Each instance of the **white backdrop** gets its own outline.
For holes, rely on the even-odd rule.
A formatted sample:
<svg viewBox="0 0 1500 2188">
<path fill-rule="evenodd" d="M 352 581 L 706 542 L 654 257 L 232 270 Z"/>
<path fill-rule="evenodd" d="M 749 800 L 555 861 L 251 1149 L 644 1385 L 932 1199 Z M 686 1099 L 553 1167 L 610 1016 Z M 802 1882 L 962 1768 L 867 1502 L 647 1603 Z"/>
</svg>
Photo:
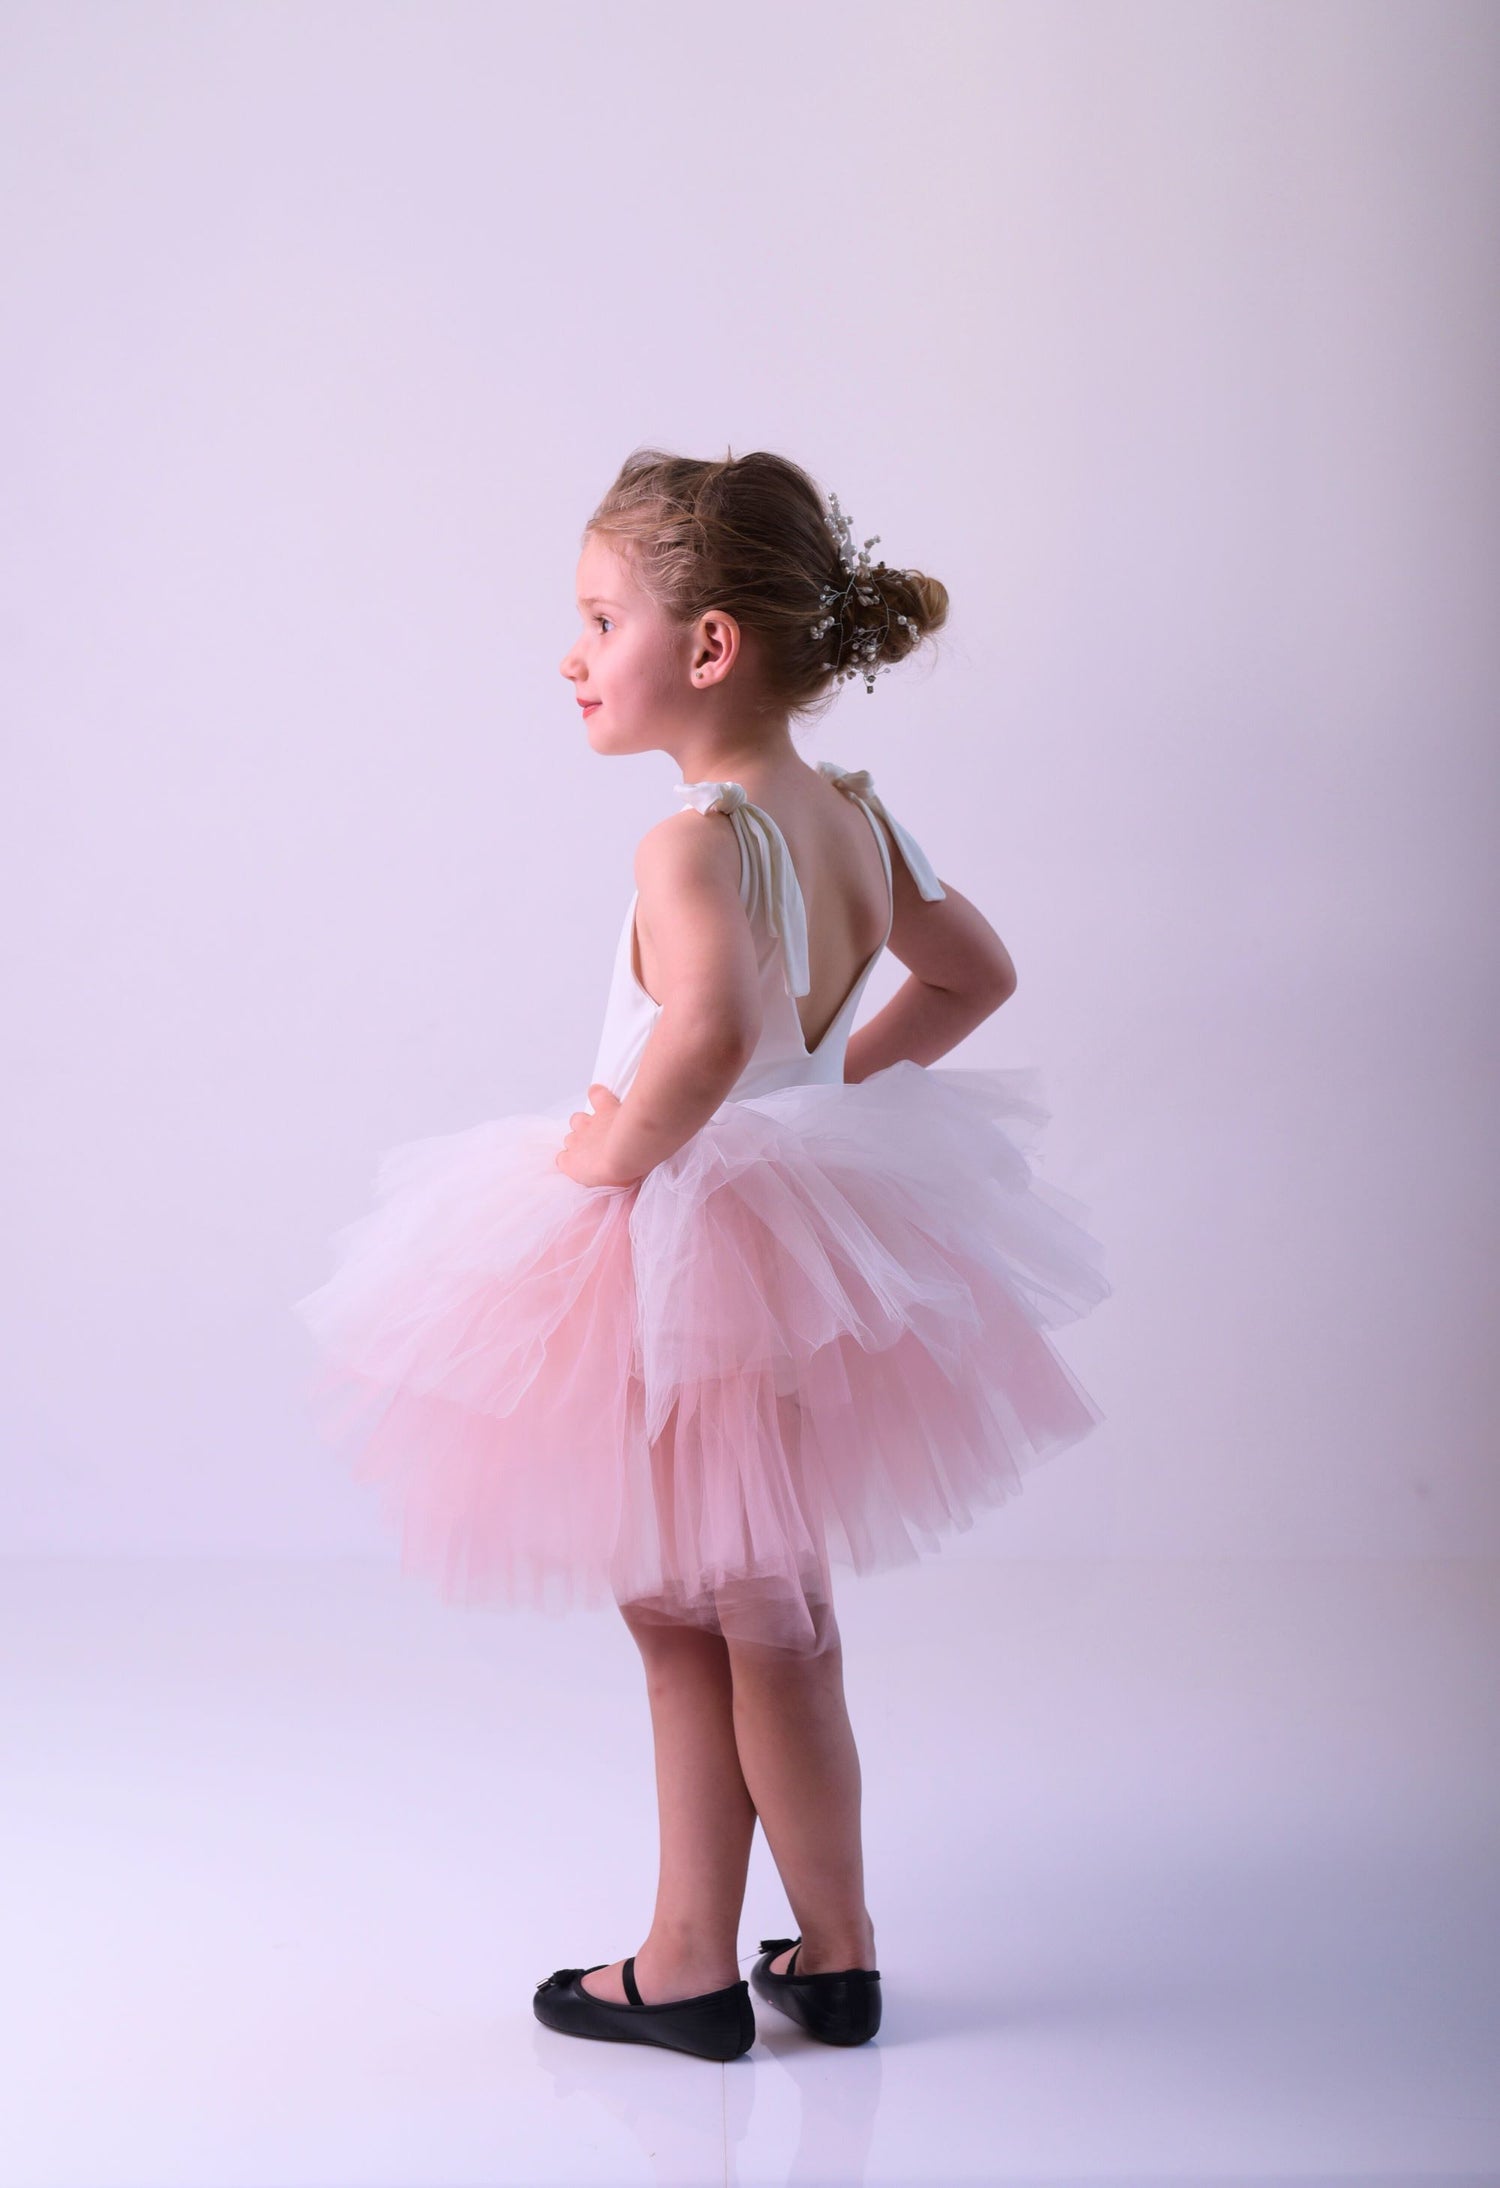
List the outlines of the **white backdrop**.
<svg viewBox="0 0 1500 2188">
<path fill-rule="evenodd" d="M 1060 1343 L 1107 1421 L 949 1555 L 1404 1556 L 1497 1548 L 1492 1294 L 1494 1049 L 1494 9 L 1474 4 L 1251 4 L 601 6 L 51 5 L 0 21 L 5 294 L 4 915 L 8 963 L 3 1545 L 12 1553 L 394 1553 L 377 1512 L 317 1445 L 301 1408 L 310 1347 L 292 1315 L 392 1142 L 582 1096 L 638 834 L 671 806 L 671 761 L 591 755 L 563 678 L 580 525 L 632 446 L 782 451 L 805 463 L 888 555 L 941 576 L 955 604 L 935 657 L 845 696 L 804 749 L 864 767 L 937 864 L 996 923 L 1019 967 L 1017 997 L 949 1060 L 1037 1066 L 1053 1111 L 1043 1172 L 1087 1204 L 1116 1296 Z"/>
</svg>

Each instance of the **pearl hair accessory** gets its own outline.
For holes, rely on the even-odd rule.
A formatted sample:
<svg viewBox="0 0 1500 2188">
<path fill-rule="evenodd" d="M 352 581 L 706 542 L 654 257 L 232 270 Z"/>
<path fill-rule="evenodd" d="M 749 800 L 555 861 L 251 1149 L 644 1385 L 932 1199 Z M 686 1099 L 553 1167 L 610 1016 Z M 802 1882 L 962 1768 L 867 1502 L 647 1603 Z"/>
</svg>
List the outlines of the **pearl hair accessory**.
<svg viewBox="0 0 1500 2188">
<path fill-rule="evenodd" d="M 847 668 L 841 666 L 842 658 L 820 664 L 825 669 L 836 669 L 840 680 L 851 679 L 858 673 L 865 675 L 867 695 L 873 693 L 876 675 L 894 665 L 889 663 L 874 664 L 891 624 L 889 606 L 878 589 L 868 585 L 872 567 L 867 550 L 881 538 L 876 534 L 865 541 L 857 557 L 853 553 L 852 521 L 841 511 L 837 495 L 829 494 L 831 514 L 824 519 L 834 538 L 848 582 L 841 588 L 831 584 L 823 586 L 819 601 L 826 611 L 821 621 L 810 627 L 810 635 L 820 637 L 846 614 L 851 593 L 860 604 L 884 607 L 884 621 L 878 625 L 854 622 L 849 641 L 857 661 Z M 915 630 L 915 620 L 899 613 L 894 621 Z M 890 574 L 913 578 L 918 572 L 902 570 Z M 879 571 L 888 569 L 884 560 L 872 566 Z"/>
</svg>

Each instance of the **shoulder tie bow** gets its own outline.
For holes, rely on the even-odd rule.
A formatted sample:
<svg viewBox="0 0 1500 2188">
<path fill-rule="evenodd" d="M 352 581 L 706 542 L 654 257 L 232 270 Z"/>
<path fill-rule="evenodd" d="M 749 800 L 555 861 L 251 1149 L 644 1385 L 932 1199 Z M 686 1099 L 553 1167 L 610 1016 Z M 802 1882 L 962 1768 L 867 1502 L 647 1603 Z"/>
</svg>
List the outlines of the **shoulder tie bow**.
<svg viewBox="0 0 1500 2188">
<path fill-rule="evenodd" d="M 868 770 L 850 771 L 827 759 L 817 762 L 819 770 L 842 791 L 863 801 L 886 825 L 899 847 L 921 895 L 926 901 L 942 900 L 947 894 L 933 867 L 914 838 L 890 813 L 874 790 L 872 778 Z"/>
<path fill-rule="evenodd" d="M 675 786 L 680 799 L 699 812 L 719 811 L 727 815 L 736 830 L 753 884 L 748 910 L 753 911 L 757 893 L 764 902 L 770 932 L 783 942 L 789 990 L 794 996 L 808 993 L 810 986 L 805 905 L 783 834 L 771 815 L 748 800 L 742 784 L 731 781 L 683 782 Z"/>
<path fill-rule="evenodd" d="M 730 813 L 748 803 L 743 786 L 733 781 L 681 781 L 674 787 L 685 804 L 702 813 L 716 810 Z"/>
</svg>

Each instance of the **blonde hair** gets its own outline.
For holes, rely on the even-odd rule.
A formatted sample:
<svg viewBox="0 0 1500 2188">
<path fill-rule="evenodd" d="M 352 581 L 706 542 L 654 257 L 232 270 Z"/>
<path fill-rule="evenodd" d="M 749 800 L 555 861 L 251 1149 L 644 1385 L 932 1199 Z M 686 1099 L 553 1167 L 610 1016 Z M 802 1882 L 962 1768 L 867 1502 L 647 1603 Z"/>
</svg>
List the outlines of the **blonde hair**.
<svg viewBox="0 0 1500 2188">
<path fill-rule="evenodd" d="M 584 528 L 619 551 L 644 592 L 671 621 L 687 626 L 711 608 L 727 612 L 760 641 L 769 700 L 794 716 L 813 718 L 828 710 L 850 665 L 857 666 L 852 628 L 857 621 L 883 621 L 881 612 L 846 599 L 841 620 L 819 636 L 813 630 L 825 618 L 824 587 L 844 593 L 849 583 L 823 495 L 807 471 L 786 458 L 763 450 L 715 461 L 676 456 L 652 447 L 633 450 Z M 879 594 L 889 622 L 876 662 L 897 663 L 946 623 L 949 596 L 941 582 L 926 575 L 872 563 L 861 584 Z"/>
</svg>

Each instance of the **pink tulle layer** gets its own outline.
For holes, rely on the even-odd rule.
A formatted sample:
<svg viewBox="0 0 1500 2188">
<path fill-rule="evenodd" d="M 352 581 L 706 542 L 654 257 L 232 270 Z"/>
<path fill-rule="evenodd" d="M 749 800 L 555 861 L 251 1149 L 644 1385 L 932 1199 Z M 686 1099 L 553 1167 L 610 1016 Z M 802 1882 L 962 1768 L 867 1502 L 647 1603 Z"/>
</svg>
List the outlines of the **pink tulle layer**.
<svg viewBox="0 0 1500 2188">
<path fill-rule="evenodd" d="M 932 1068 L 902 1062 L 855 1084 L 799 1085 L 723 1104 L 684 1147 L 631 1188 L 585 1188 L 556 1167 L 567 1118 L 516 1114 L 394 1148 L 381 1160 L 372 1210 L 339 1234 L 337 1271 L 295 1309 L 324 1352 L 308 1396 L 324 1433 L 351 1456 L 357 1478 L 379 1484 L 401 1529 L 403 1564 L 433 1577 L 447 1601 L 557 1610 L 613 1602 L 770 1646 L 811 1652 L 827 1643 L 832 1560 L 863 1574 L 909 1562 L 1020 1488 L 1023 1470 L 1085 1434 L 1101 1417 L 1044 1334 L 1110 1295 L 1099 1251 L 1070 1199 L 1037 1178 L 1026 1153 L 1046 1119 L 1029 1071 Z"/>
</svg>

